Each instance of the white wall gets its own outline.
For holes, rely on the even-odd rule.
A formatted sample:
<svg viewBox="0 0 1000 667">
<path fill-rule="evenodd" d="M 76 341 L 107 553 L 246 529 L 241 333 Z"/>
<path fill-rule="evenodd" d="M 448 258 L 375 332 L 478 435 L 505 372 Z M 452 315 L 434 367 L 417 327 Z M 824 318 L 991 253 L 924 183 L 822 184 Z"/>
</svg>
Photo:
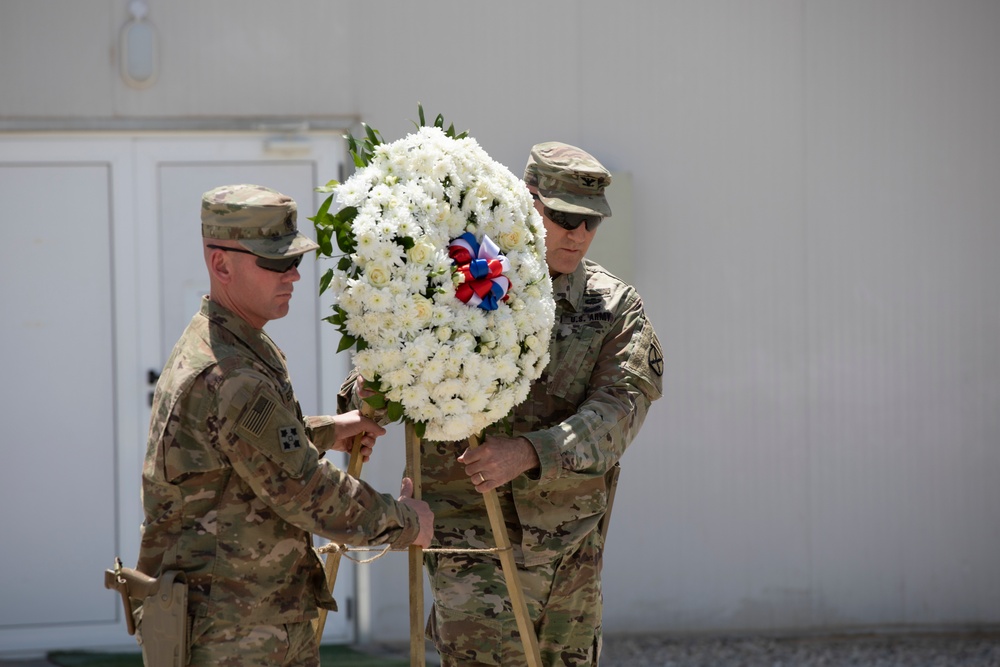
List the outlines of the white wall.
<svg viewBox="0 0 1000 667">
<path fill-rule="evenodd" d="M 625 460 L 604 572 L 607 631 L 712 631 L 910 626 L 979 626 L 1000 624 L 1000 316 L 1000 77 L 1000 3 L 983 0 L 695 0 L 507 2 L 503 3 L 286 0 L 149 1 L 162 41 L 161 79 L 147 91 L 128 90 L 117 77 L 114 46 L 127 2 L 6 0 L 0 7 L 0 129 L 23 122 L 254 116 L 351 116 L 366 120 L 391 140 L 410 130 L 417 102 L 472 132 L 489 153 L 519 174 L 531 144 L 553 138 L 585 146 L 614 171 L 632 173 L 635 280 L 660 335 L 666 359 L 665 393 Z M 372 566 L 373 639 L 399 639 L 406 635 L 405 558 L 385 558 Z M 366 476 L 394 491 L 403 458 L 402 439 L 384 444 Z M 615 233 L 612 219 L 597 237 Z"/>
</svg>

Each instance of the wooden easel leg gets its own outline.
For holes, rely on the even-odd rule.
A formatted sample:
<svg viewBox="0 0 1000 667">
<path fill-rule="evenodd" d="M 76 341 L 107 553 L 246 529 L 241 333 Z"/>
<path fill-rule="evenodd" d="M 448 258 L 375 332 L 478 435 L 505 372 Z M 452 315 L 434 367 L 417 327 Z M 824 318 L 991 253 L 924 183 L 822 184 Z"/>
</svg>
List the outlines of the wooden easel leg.
<svg viewBox="0 0 1000 667">
<path fill-rule="evenodd" d="M 354 440 L 347 470 L 347 474 L 355 478 L 359 478 L 363 464 L 361 453 L 361 443 L 363 434 L 359 434 Z M 341 559 L 341 552 L 327 554 L 325 562 L 326 584 L 328 590 L 333 593 Z M 321 608 L 317 619 L 314 623 L 315 638 L 318 646 L 321 642 L 328 613 L 326 609 Z M 371 410 L 366 402 L 361 410 L 363 414 L 370 417 Z"/>
<path fill-rule="evenodd" d="M 411 667 L 424 667 L 426 662 L 426 649 L 424 636 L 423 565 L 423 556 L 421 547 L 411 545 L 408 550 L 409 572 L 410 632 L 410 645 Z M 421 440 L 416 435 L 413 425 L 406 422 L 405 435 L 407 466 L 407 476 L 413 480 L 413 498 L 421 499 Z"/>
<path fill-rule="evenodd" d="M 529 667 L 542 667 L 541 657 L 536 634 L 528 611 L 527 604 L 519 578 L 516 562 L 503 518 L 496 490 L 491 490 L 483 494 L 491 527 L 493 532 L 496 545 L 500 550 L 499 554 L 503 573 L 515 616 L 517 627 L 522 640 L 522 644 Z M 478 439 L 474 436 L 469 439 L 470 449 L 479 445 Z"/>
</svg>

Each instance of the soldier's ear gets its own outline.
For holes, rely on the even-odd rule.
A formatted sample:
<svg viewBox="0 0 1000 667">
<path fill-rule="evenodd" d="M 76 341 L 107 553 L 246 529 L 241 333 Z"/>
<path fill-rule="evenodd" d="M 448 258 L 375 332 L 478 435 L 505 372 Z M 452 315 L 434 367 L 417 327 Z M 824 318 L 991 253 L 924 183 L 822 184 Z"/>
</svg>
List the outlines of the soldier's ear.
<svg viewBox="0 0 1000 667">
<path fill-rule="evenodd" d="M 233 280 L 233 266 L 228 253 L 222 250 L 207 248 L 206 264 L 211 278 L 223 284 L 227 284 Z"/>
</svg>

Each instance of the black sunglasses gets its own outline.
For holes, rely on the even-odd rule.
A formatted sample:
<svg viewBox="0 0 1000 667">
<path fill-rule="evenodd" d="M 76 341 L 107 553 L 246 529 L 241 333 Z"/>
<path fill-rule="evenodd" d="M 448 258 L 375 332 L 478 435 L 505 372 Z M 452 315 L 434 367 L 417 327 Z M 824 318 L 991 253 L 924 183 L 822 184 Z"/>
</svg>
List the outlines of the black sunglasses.
<svg viewBox="0 0 1000 667">
<path fill-rule="evenodd" d="M 555 210 L 543 205 L 544 216 L 559 226 L 569 231 L 577 229 L 581 224 L 585 224 L 587 231 L 593 232 L 603 220 L 603 216 L 569 213 Z M 533 200 L 540 201 L 539 194 L 532 193 Z"/>
<path fill-rule="evenodd" d="M 221 250 L 253 255 L 257 258 L 255 263 L 261 268 L 272 272 L 281 273 L 285 273 L 293 268 L 298 267 L 302 260 L 303 255 L 301 254 L 291 257 L 286 257 L 274 259 L 259 256 L 252 252 L 241 248 L 235 248 L 212 244 L 207 244 L 207 247 Z"/>
</svg>

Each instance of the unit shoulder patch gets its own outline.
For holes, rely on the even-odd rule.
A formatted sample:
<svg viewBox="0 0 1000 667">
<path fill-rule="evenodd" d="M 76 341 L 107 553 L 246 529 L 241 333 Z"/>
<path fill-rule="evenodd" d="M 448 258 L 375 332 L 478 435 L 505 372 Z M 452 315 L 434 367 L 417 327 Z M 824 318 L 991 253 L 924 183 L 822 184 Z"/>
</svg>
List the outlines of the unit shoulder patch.
<svg viewBox="0 0 1000 667">
<path fill-rule="evenodd" d="M 663 356 L 658 339 L 655 335 L 652 338 L 652 343 L 649 347 L 648 354 L 648 361 L 651 371 L 658 377 L 662 377 L 663 371 Z"/>
<path fill-rule="evenodd" d="M 301 449 L 302 445 L 299 437 L 298 428 L 295 426 L 282 426 L 278 428 L 278 437 L 282 451 L 289 452 Z"/>
</svg>

